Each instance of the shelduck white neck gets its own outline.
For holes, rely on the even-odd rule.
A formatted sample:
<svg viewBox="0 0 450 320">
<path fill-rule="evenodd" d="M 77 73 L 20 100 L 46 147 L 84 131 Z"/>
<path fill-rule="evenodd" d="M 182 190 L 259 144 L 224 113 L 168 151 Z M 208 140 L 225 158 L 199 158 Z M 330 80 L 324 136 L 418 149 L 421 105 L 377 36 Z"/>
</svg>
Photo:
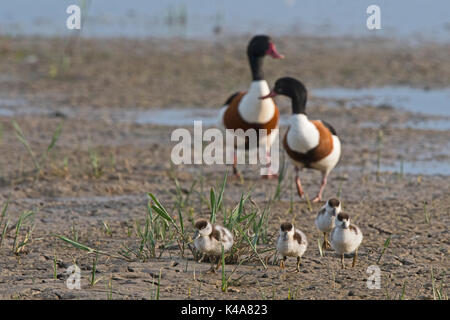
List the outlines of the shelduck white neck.
<svg viewBox="0 0 450 320">
<path fill-rule="evenodd" d="M 309 121 L 305 114 L 293 114 L 290 119 L 291 125 L 287 137 L 287 142 L 290 148 L 298 152 L 305 153 L 310 150 L 317 146 L 319 143 L 320 136 L 319 132 L 313 123 Z"/>
<path fill-rule="evenodd" d="M 264 96 L 270 93 L 270 89 L 266 80 L 258 80 L 252 82 L 248 91 L 244 96 L 241 101 L 239 105 L 239 112 L 241 116 L 246 122 L 253 123 L 266 123 L 271 120 L 275 113 L 275 105 L 272 98 L 264 99 L 260 99 L 261 96 Z"/>
</svg>

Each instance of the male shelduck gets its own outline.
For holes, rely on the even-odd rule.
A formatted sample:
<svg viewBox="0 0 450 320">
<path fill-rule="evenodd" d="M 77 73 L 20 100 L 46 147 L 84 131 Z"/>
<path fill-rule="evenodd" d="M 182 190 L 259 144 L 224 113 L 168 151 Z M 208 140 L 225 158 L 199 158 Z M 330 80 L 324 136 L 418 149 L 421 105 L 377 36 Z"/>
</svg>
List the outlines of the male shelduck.
<svg viewBox="0 0 450 320">
<path fill-rule="evenodd" d="M 296 183 L 298 193 L 301 199 L 304 193 L 301 184 L 299 176 L 299 170 L 305 167 L 319 170 L 322 174 L 322 180 L 319 192 L 312 202 L 321 201 L 323 192 L 327 182 L 328 175 L 338 162 L 341 154 L 341 144 L 336 132 L 332 126 L 326 122 L 321 120 L 309 120 L 306 114 L 307 91 L 304 85 L 299 81 L 293 78 L 285 77 L 277 80 L 273 89 L 269 94 L 261 97 L 263 99 L 272 98 L 278 94 L 288 96 L 292 101 L 292 113 L 290 121 L 290 125 L 284 137 L 283 144 L 288 155 L 294 163 L 296 175 Z"/>
<path fill-rule="evenodd" d="M 212 224 L 206 220 L 202 219 L 195 222 L 196 233 L 194 237 L 194 245 L 197 250 L 202 253 L 210 257 L 219 257 L 217 266 L 214 269 L 214 262 L 213 260 L 211 268 L 209 271 L 214 272 L 218 268 L 220 261 L 220 257 L 222 253 L 222 245 L 224 253 L 230 250 L 234 242 L 232 233 L 226 228 L 216 224 Z"/>
<path fill-rule="evenodd" d="M 330 244 L 327 238 L 327 234 L 330 233 L 335 226 L 335 216 L 341 212 L 341 205 L 339 200 L 334 198 L 330 198 L 326 203 L 319 211 L 317 215 L 315 220 L 315 224 L 318 230 L 323 233 L 324 238 L 322 246 L 322 249 L 328 249 Z"/>
<path fill-rule="evenodd" d="M 353 260 L 352 267 L 354 267 L 356 263 L 358 249 L 363 239 L 363 236 L 361 231 L 357 226 L 350 223 L 350 218 L 348 214 L 344 213 L 340 213 L 337 217 L 335 223 L 336 227 L 332 230 L 331 237 L 331 245 L 334 250 L 341 256 L 341 264 L 342 268 L 345 268 L 344 263 L 344 254 L 355 252 Z"/>
<path fill-rule="evenodd" d="M 280 257 L 280 268 L 284 269 L 285 260 L 288 256 L 293 257 L 297 257 L 297 265 L 296 269 L 297 273 L 300 269 L 301 258 L 307 248 L 308 243 L 306 237 L 304 233 L 298 229 L 295 229 L 292 223 L 286 222 L 281 224 L 279 236 L 277 242 L 277 251 Z"/>
<path fill-rule="evenodd" d="M 271 92 L 262 70 L 264 57 L 268 55 L 276 59 L 283 58 L 283 55 L 279 54 L 268 36 L 264 35 L 257 35 L 252 38 L 247 47 L 247 53 L 252 75 L 252 81 L 247 92 L 237 92 L 230 96 L 226 101 L 220 112 L 219 119 L 222 126 L 226 129 L 231 129 L 236 130 L 241 129 L 245 132 L 249 129 L 254 129 L 257 136 L 260 128 L 267 130 L 267 137 L 261 137 L 264 139 L 258 139 L 258 143 L 266 146 L 267 158 L 267 163 L 270 163 L 270 152 L 267 151 L 270 147 L 277 136 L 278 131 L 271 131 L 278 128 L 279 118 L 279 111 L 273 99 L 262 100 L 258 98 Z M 236 151 L 234 151 L 234 156 L 233 171 L 235 176 L 239 176 L 236 165 L 237 165 Z M 273 172 L 269 172 L 267 177 L 275 176 Z"/>
</svg>

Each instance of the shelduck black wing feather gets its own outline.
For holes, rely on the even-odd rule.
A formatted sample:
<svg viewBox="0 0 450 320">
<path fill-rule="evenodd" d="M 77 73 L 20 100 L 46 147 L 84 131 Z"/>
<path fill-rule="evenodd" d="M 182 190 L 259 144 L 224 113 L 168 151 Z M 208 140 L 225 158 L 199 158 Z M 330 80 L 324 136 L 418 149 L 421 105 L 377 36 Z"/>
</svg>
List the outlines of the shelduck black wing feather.
<svg viewBox="0 0 450 320">
<path fill-rule="evenodd" d="M 224 104 L 224 106 L 227 105 L 229 105 L 234 98 L 241 92 L 238 91 L 236 92 L 229 97 Z"/>
<path fill-rule="evenodd" d="M 328 128 L 332 134 L 333 135 L 337 136 L 337 132 L 336 131 L 328 122 L 321 120 L 324 125 L 324 126 Z"/>
</svg>

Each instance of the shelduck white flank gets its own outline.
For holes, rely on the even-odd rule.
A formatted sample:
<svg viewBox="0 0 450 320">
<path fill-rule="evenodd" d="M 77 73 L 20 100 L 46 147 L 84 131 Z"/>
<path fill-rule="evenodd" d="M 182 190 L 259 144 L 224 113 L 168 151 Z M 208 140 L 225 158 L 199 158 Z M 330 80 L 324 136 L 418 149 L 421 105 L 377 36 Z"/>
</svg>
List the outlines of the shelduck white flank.
<svg viewBox="0 0 450 320">
<path fill-rule="evenodd" d="M 219 263 L 220 261 L 220 257 L 222 253 L 222 245 L 224 252 L 228 252 L 231 248 L 234 242 L 232 233 L 226 228 L 216 224 L 212 224 L 206 220 L 201 219 L 195 223 L 196 233 L 194 237 L 194 245 L 197 250 L 202 253 L 208 256 L 215 257 L 219 256 Z M 210 271 L 216 271 L 213 264 Z"/>
<path fill-rule="evenodd" d="M 284 149 L 295 166 L 297 191 L 301 199 L 304 194 L 299 175 L 299 170 L 305 168 L 310 168 L 318 170 L 322 173 L 322 180 L 318 195 L 311 201 L 316 202 L 321 200 L 324 189 L 327 183 L 327 177 L 339 161 L 341 153 L 341 146 L 340 141 L 334 128 L 327 122 L 320 120 L 309 120 L 306 114 L 307 91 L 304 85 L 299 81 L 293 78 L 285 77 L 277 80 L 273 89 L 268 95 L 260 97 L 261 99 L 272 98 L 279 94 L 291 98 L 292 104 L 292 113 L 290 121 L 290 125 L 286 133 L 283 141 Z"/>
<path fill-rule="evenodd" d="M 322 246 L 322 249 L 327 249 L 331 246 L 327 238 L 327 234 L 330 233 L 335 226 L 335 220 L 336 216 L 341 212 L 341 204 L 339 200 L 334 198 L 330 198 L 327 202 L 319 211 L 317 215 L 315 220 L 315 224 L 318 230 L 323 233 L 324 239 Z"/>
<path fill-rule="evenodd" d="M 357 255 L 357 251 L 363 239 L 363 235 L 361 231 L 357 226 L 350 223 L 350 218 L 348 214 L 344 213 L 338 213 L 335 223 L 335 227 L 332 231 L 331 236 L 331 247 L 335 250 L 337 254 L 341 255 L 341 265 L 344 269 L 344 254 L 355 252 L 353 260 L 352 267 L 354 267 L 356 263 Z"/>
<path fill-rule="evenodd" d="M 250 129 L 254 129 L 258 135 L 260 129 L 267 129 L 267 135 L 258 140 L 259 145 L 265 146 L 267 151 L 277 137 L 279 118 L 279 111 L 273 99 L 260 100 L 261 96 L 269 94 L 270 90 L 269 86 L 264 77 L 262 68 L 264 57 L 268 55 L 276 59 L 283 58 L 283 56 L 277 52 L 275 46 L 271 41 L 269 37 L 265 35 L 259 35 L 253 37 L 249 43 L 247 49 L 247 53 L 252 75 L 252 81 L 248 90 L 234 93 L 227 99 L 219 113 L 219 123 L 222 128 L 236 130 L 241 129 L 245 132 Z M 236 176 L 240 176 L 237 170 L 237 161 L 235 152 L 234 157 L 233 171 Z M 273 172 L 269 172 L 268 177 L 276 176 Z M 268 161 L 270 164 L 270 154 L 268 151 L 267 156 Z"/>
<path fill-rule="evenodd" d="M 292 223 L 285 222 L 281 224 L 280 229 L 280 233 L 277 242 L 277 251 L 281 260 L 280 261 L 280 268 L 284 269 L 284 265 L 287 257 L 297 257 L 297 264 L 296 271 L 298 272 L 300 268 L 301 258 L 307 248 L 308 243 L 306 237 L 304 233 L 298 229 L 295 229 Z"/>
</svg>

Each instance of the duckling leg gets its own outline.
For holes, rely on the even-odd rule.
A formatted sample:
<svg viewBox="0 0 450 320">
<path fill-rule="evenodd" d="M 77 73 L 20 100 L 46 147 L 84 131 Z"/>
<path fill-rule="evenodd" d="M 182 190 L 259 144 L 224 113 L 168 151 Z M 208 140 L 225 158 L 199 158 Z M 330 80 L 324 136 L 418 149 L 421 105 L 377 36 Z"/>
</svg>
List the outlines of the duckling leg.
<svg viewBox="0 0 450 320">
<path fill-rule="evenodd" d="M 326 250 L 327 248 L 326 233 L 325 231 L 323 234 L 324 239 L 322 245 L 322 250 Z"/>
<path fill-rule="evenodd" d="M 216 273 L 215 262 L 215 261 L 212 256 L 209 256 L 210 262 L 211 262 L 211 266 L 209 270 L 206 271 L 206 273 L 214 273 L 214 274 Z"/>
<path fill-rule="evenodd" d="M 215 269 L 217 269 L 215 270 L 219 269 L 219 267 L 221 264 L 221 259 L 222 261 L 221 256 L 219 256 L 217 264 Z"/>
<path fill-rule="evenodd" d="M 353 258 L 352 267 L 353 268 L 355 267 L 357 258 L 358 250 L 357 248 L 356 250 Z"/>
<path fill-rule="evenodd" d="M 344 260 L 344 254 L 342 254 L 341 257 L 341 268 L 344 269 L 345 269 Z"/>
<path fill-rule="evenodd" d="M 322 194 L 324 190 L 327 183 L 327 174 L 323 174 L 322 180 L 319 192 L 318 195 L 311 201 L 314 203 L 318 202 L 322 200 Z"/>
<path fill-rule="evenodd" d="M 285 262 L 287 258 L 284 256 L 283 257 L 280 261 L 280 269 L 284 270 L 285 266 Z"/>
<path fill-rule="evenodd" d="M 295 168 L 296 178 L 296 185 L 298 194 L 300 198 L 302 198 L 304 193 L 302 187 L 299 175 L 299 170 L 296 166 Z"/>
<path fill-rule="evenodd" d="M 325 232 L 323 234 L 324 236 L 324 240 L 322 245 L 322 249 L 325 250 L 327 250 L 331 248 L 331 245 L 327 238 L 327 233 Z"/>
<path fill-rule="evenodd" d="M 300 272 L 301 257 L 297 257 L 297 263 L 296 272 Z"/>
</svg>

